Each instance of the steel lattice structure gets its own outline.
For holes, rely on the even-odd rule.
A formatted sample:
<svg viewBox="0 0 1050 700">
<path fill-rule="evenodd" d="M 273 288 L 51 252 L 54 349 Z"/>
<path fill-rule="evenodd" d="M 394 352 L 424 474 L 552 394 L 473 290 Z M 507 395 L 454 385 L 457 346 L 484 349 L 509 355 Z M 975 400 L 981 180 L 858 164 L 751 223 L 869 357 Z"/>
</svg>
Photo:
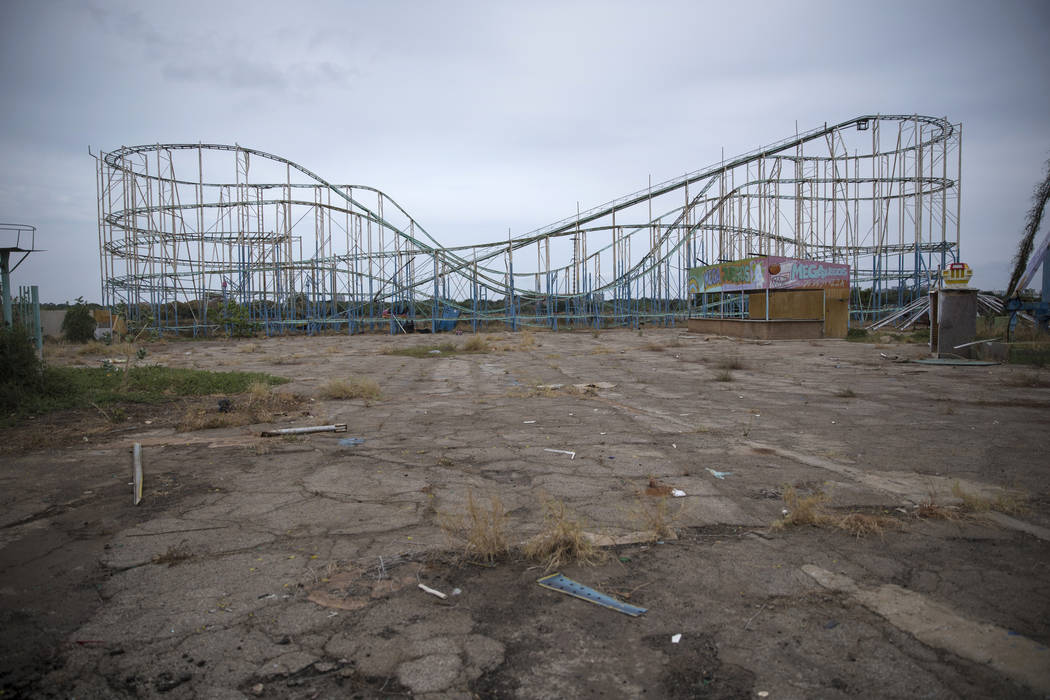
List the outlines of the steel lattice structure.
<svg viewBox="0 0 1050 700">
<path fill-rule="evenodd" d="M 774 255 L 850 263 L 854 281 L 853 318 L 876 317 L 912 301 L 941 266 L 959 259 L 961 127 L 945 119 L 913 115 L 868 115 L 801 133 L 768 146 L 655 185 L 517 237 L 458 247 L 445 247 L 383 191 L 367 186 L 334 184 L 289 159 L 237 145 L 165 144 L 126 147 L 96 155 L 100 259 L 103 303 L 137 321 L 149 316 L 160 330 L 205 333 L 223 325 L 223 309 L 233 302 L 268 334 L 293 329 L 398 330 L 397 315 L 439 326 L 452 316 L 472 324 L 567 327 L 676 323 L 690 314 L 687 268 L 754 255 Z"/>
</svg>

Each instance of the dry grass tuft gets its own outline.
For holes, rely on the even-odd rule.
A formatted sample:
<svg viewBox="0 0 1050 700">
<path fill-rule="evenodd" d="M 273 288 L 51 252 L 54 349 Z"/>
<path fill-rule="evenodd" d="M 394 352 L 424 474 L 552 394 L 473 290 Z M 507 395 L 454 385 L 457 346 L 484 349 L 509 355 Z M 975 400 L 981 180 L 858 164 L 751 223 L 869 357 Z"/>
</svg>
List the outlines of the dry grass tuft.
<svg viewBox="0 0 1050 700">
<path fill-rule="evenodd" d="M 733 382 L 734 378 L 731 372 L 727 370 L 724 370 L 715 375 L 714 380 L 720 382 Z"/>
<path fill-rule="evenodd" d="M 498 559 L 507 555 L 511 549 L 505 533 L 507 517 L 505 510 L 498 496 L 493 496 L 490 500 L 490 507 L 486 509 L 478 504 L 471 489 L 468 493 L 467 514 L 455 515 L 447 514 L 438 516 L 439 525 L 451 542 L 459 543 L 464 559 L 491 565 Z"/>
<path fill-rule="evenodd" d="M 885 515 L 871 514 L 855 512 L 842 517 L 836 524 L 839 528 L 858 538 L 864 536 L 875 534 L 882 535 L 886 529 L 897 530 L 902 528 L 901 523 L 895 518 Z"/>
<path fill-rule="evenodd" d="M 380 387 L 376 381 L 369 378 L 357 377 L 352 377 L 345 379 L 333 379 L 320 388 L 319 394 L 321 398 L 333 400 L 363 399 L 367 401 L 378 400 L 381 395 Z"/>
<path fill-rule="evenodd" d="M 78 356 L 99 355 L 105 355 L 112 351 L 112 348 L 98 341 L 92 340 L 77 349 L 76 353 Z"/>
<path fill-rule="evenodd" d="M 853 398 L 858 395 L 849 387 L 838 390 L 834 395 L 841 398 Z"/>
<path fill-rule="evenodd" d="M 254 343 L 246 343 L 238 345 L 238 352 L 245 353 L 254 353 L 259 351 L 259 346 Z"/>
<path fill-rule="evenodd" d="M 472 352 L 476 353 L 481 352 L 487 352 L 490 348 L 482 336 L 474 335 L 465 342 L 462 349 L 466 352 Z"/>
<path fill-rule="evenodd" d="M 519 344 L 519 349 L 524 350 L 533 348 L 536 344 L 535 334 L 533 332 L 526 330 L 520 331 Z"/>
<path fill-rule="evenodd" d="M 962 510 L 969 512 L 978 513 L 993 510 L 1009 515 L 1021 514 L 1028 509 L 1024 498 L 1012 495 L 1000 494 L 993 500 L 980 495 L 971 493 L 964 490 L 957 480 L 951 488 L 952 495 L 962 500 Z"/>
<path fill-rule="evenodd" d="M 646 350 L 659 352 L 665 350 L 665 346 L 659 343 L 653 342 L 655 343 L 650 343 L 644 346 L 645 351 Z"/>
<path fill-rule="evenodd" d="M 272 393 L 272 388 L 268 383 L 261 381 L 254 381 L 248 387 L 247 394 L 249 405 L 267 402 L 271 397 Z"/>
<path fill-rule="evenodd" d="M 941 506 L 930 500 L 920 502 L 916 511 L 916 516 L 922 519 L 939 520 L 959 520 L 962 516 L 957 508 Z"/>
<path fill-rule="evenodd" d="M 631 520 L 636 523 L 641 531 L 648 533 L 652 541 L 674 537 L 676 534 L 673 526 L 681 511 L 672 513 L 669 497 L 670 488 L 665 494 L 662 490 L 662 486 L 650 479 L 650 486 L 645 491 L 636 493 L 635 507 L 629 514 Z M 649 493 L 652 488 L 654 493 Z"/>
<path fill-rule="evenodd" d="M 263 383 L 252 383 L 246 393 L 229 397 L 230 409 L 226 412 L 220 412 L 215 397 L 204 399 L 199 403 L 188 408 L 175 427 L 180 432 L 258 424 L 271 422 L 276 414 L 283 413 L 298 407 L 304 400 L 299 396 L 282 392 L 274 392 Z"/>
<path fill-rule="evenodd" d="M 800 496 L 795 486 L 786 486 L 783 491 L 783 497 L 788 513 L 773 523 L 774 529 L 782 529 L 788 526 L 795 526 L 806 525 L 823 526 L 833 523 L 834 519 L 825 507 L 830 498 L 823 492 L 819 491 L 807 496 Z"/>
<path fill-rule="evenodd" d="M 570 564 L 593 565 L 600 563 L 605 559 L 605 552 L 598 548 L 586 534 L 579 519 L 573 515 L 561 501 L 547 500 L 544 504 L 544 517 L 543 530 L 524 545 L 523 552 L 527 558 L 540 562 L 547 571 Z"/>
</svg>

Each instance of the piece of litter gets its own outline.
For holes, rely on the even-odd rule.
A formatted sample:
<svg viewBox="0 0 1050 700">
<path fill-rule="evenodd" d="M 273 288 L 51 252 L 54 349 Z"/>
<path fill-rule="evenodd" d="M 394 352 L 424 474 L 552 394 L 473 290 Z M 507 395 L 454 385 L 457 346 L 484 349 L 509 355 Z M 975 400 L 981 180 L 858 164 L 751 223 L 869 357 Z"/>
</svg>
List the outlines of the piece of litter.
<svg viewBox="0 0 1050 700">
<path fill-rule="evenodd" d="M 674 443 L 672 443 L 672 445 L 673 449 L 677 449 L 677 445 Z"/>
<path fill-rule="evenodd" d="M 538 584 L 543 587 L 561 592 L 628 615 L 635 617 L 645 613 L 647 609 L 627 604 L 578 583 L 558 573 L 556 573 L 537 580 Z"/>
<path fill-rule="evenodd" d="M 428 351 L 428 354 L 437 355 L 441 354 L 441 351 L 436 349 Z"/>
<path fill-rule="evenodd" d="M 569 455 L 572 461 L 575 457 L 576 452 L 565 450 L 548 448 L 544 448 L 544 451 L 555 453 L 565 454 Z"/>
<path fill-rule="evenodd" d="M 346 432 L 347 428 L 346 424 L 332 424 L 334 425 L 314 426 L 279 429 L 264 431 L 260 434 L 263 437 L 274 437 L 284 435 L 304 434 L 322 432 Z"/>
<path fill-rule="evenodd" d="M 335 611 L 331 611 L 328 615 L 327 617 L 331 618 L 332 617 L 337 616 L 339 613 Z"/>
<path fill-rule="evenodd" d="M 710 468 L 705 469 L 712 474 L 716 479 L 724 480 L 726 476 L 732 475 L 732 472 L 727 472 L 717 471 Z"/>
<path fill-rule="evenodd" d="M 438 597 L 442 599 L 446 599 L 447 595 L 435 589 L 429 587 L 419 582 L 418 586 L 420 589 L 427 593 Z"/>
<path fill-rule="evenodd" d="M 671 491 L 671 495 L 675 497 L 683 497 L 687 495 L 685 491 L 678 489 L 672 489 Z"/>
<path fill-rule="evenodd" d="M 678 633 L 671 636 L 671 643 L 673 644 L 677 644 L 680 642 L 682 635 L 681 633 Z"/>
<path fill-rule="evenodd" d="M 537 422 L 536 420 L 526 420 L 528 421 L 523 421 L 524 424 L 533 424 Z"/>
<path fill-rule="evenodd" d="M 366 440 L 364 438 L 351 437 L 347 438 L 339 439 L 338 444 L 344 446 L 355 446 L 363 444 Z"/>
<path fill-rule="evenodd" d="M 769 696 L 769 692 L 767 691 L 758 691 L 757 694 L 758 697 L 764 698 Z"/>
<path fill-rule="evenodd" d="M 462 592 L 460 588 L 454 588 L 451 593 L 453 596 L 457 596 L 461 594 Z"/>
</svg>

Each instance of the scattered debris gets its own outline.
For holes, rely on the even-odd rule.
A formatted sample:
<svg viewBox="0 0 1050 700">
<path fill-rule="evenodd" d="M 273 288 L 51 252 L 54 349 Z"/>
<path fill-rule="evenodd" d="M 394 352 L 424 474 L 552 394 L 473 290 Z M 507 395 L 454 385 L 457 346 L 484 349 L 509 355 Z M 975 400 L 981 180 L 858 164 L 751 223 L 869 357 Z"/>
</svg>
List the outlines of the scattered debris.
<svg viewBox="0 0 1050 700">
<path fill-rule="evenodd" d="M 306 599 L 325 608 L 352 611 L 367 607 L 370 603 L 418 582 L 419 564 L 403 562 L 398 556 L 393 559 L 386 559 L 384 568 L 388 574 L 382 579 L 377 581 L 373 573 L 376 567 L 372 567 L 367 570 L 359 568 L 343 571 L 330 576 L 308 594 Z M 396 566 L 402 569 L 400 575 L 389 573 Z"/>
<path fill-rule="evenodd" d="M 650 476 L 648 484 L 644 494 L 651 496 L 667 496 L 673 494 L 673 489 L 669 486 L 662 484 L 654 477 Z"/>
<path fill-rule="evenodd" d="M 435 589 L 429 587 L 419 582 L 418 587 L 426 593 L 433 595 L 441 599 L 447 599 L 447 595 L 444 593 Z"/>
<path fill-rule="evenodd" d="M 705 469 L 712 474 L 716 479 L 724 480 L 726 476 L 732 475 L 732 472 L 724 472 L 715 470 L 710 468 Z"/>
<path fill-rule="evenodd" d="M 453 589 L 451 594 L 454 596 L 459 596 L 462 592 L 462 591 L 459 587 Z"/>
<path fill-rule="evenodd" d="M 233 410 L 233 406 L 231 401 L 227 398 L 223 398 L 218 401 L 218 411 L 221 413 L 228 413 Z"/>
<path fill-rule="evenodd" d="M 596 382 L 594 383 L 588 383 L 574 384 L 573 388 L 579 392 L 584 393 L 589 392 L 595 392 L 598 390 L 605 390 L 614 388 L 616 384 L 608 382 Z"/>
<path fill-rule="evenodd" d="M 559 573 L 555 573 L 537 580 L 538 584 L 543 587 L 570 595 L 595 604 L 635 617 L 639 616 L 645 613 L 647 609 L 627 604 L 567 578 Z"/>
<path fill-rule="evenodd" d="M 290 435 L 314 433 L 325 432 L 346 432 L 347 428 L 346 424 L 333 424 L 335 425 L 314 426 L 291 428 L 287 428 L 264 431 L 261 434 L 262 437 L 274 437 L 284 435 Z"/>
<path fill-rule="evenodd" d="M 357 446 L 363 444 L 366 440 L 364 438 L 351 437 L 347 438 L 339 439 L 338 444 L 342 446 Z"/>
<path fill-rule="evenodd" d="M 766 608 L 766 604 L 761 604 L 756 612 L 747 620 L 743 629 L 747 631 L 750 625 L 759 614 Z"/>
<path fill-rule="evenodd" d="M 670 494 L 674 497 L 683 497 L 687 495 L 686 492 L 680 489 L 672 489 Z"/>
<path fill-rule="evenodd" d="M 680 642 L 682 635 L 681 633 L 678 633 L 671 636 L 671 643 L 673 644 L 677 644 Z"/>
<path fill-rule="evenodd" d="M 557 449 L 548 448 L 544 448 L 544 451 L 550 452 L 554 453 L 565 454 L 569 455 L 571 460 L 575 460 L 574 459 L 576 455 L 576 452 L 572 451 Z"/>
<path fill-rule="evenodd" d="M 526 420 L 528 421 L 523 421 L 524 424 L 534 424 L 538 421 L 534 420 Z"/>
</svg>

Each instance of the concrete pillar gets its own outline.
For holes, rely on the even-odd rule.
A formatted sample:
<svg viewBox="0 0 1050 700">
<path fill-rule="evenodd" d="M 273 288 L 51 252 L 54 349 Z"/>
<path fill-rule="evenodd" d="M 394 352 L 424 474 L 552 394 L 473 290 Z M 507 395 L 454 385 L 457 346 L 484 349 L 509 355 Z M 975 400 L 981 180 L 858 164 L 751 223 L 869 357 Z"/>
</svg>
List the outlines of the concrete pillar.
<svg viewBox="0 0 1050 700">
<path fill-rule="evenodd" d="M 937 354 L 948 354 L 967 358 L 971 358 L 972 346 L 956 349 L 956 346 L 974 341 L 976 333 L 977 301 L 977 290 L 965 289 L 941 289 L 934 292 L 931 301 L 934 305 L 933 324 L 931 331 L 931 351 Z"/>
</svg>

